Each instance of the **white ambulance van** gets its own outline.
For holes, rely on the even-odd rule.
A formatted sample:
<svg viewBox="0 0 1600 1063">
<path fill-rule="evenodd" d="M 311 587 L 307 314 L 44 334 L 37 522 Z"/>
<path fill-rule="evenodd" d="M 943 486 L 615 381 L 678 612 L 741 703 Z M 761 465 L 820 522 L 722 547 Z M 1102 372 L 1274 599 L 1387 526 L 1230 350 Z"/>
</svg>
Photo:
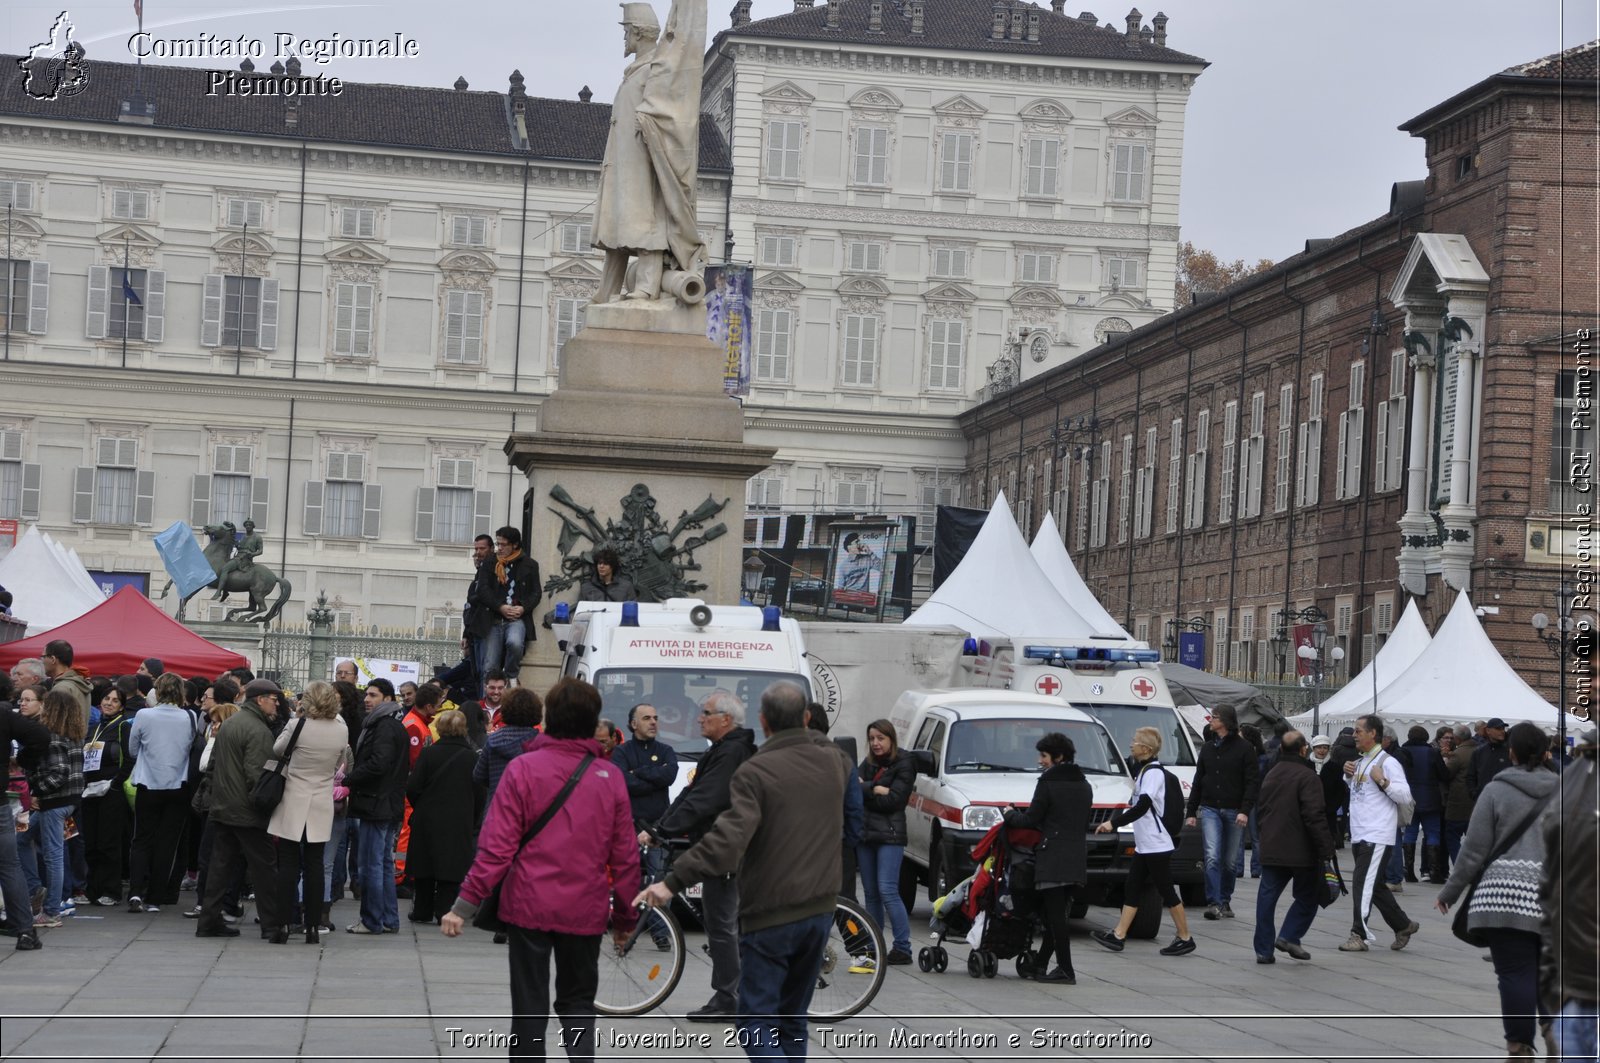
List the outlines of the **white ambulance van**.
<svg viewBox="0 0 1600 1063">
<path fill-rule="evenodd" d="M 964 658 L 961 667 L 969 683 L 980 688 L 1025 692 L 1056 700 L 1092 715 L 1110 731 L 1118 748 L 1125 756 L 1139 727 L 1154 726 L 1162 736 L 1161 762 L 1180 780 L 1187 798 L 1194 779 L 1197 751 L 1194 735 L 1176 708 L 1159 667 L 1160 652 L 1142 643 L 1123 640 L 1058 640 L 997 637 L 978 641 L 978 654 Z M 1184 828 L 1172 863 L 1173 879 L 1187 904 L 1204 904 L 1203 845 L 1199 828 Z"/>
<path fill-rule="evenodd" d="M 1074 741 L 1077 763 L 1095 791 L 1092 827 L 1127 807 L 1133 785 L 1128 767 L 1109 730 L 1088 713 L 1064 705 L 1054 697 L 1010 691 L 968 688 L 906 691 L 889 715 L 903 746 L 918 762 L 918 775 L 907 809 L 907 839 L 900 891 L 909 903 L 919 883 L 927 883 L 929 898 L 942 896 L 974 870 L 969 850 L 999 821 L 1006 806 L 1027 807 L 1040 774 L 1035 744 L 1045 733 L 1062 732 Z M 1122 904 L 1122 887 L 1132 855 L 1131 835 L 1087 834 L 1089 883 L 1075 898 L 1074 917 L 1081 916 L 1089 904 Z M 1136 937 L 1152 937 L 1159 927 L 1160 907 L 1157 903 L 1148 914 L 1143 911 L 1131 932 Z"/>
<path fill-rule="evenodd" d="M 699 702 L 715 690 L 724 689 L 737 695 L 747 708 L 746 725 L 756 732 L 758 744 L 762 737 L 757 714 L 762 693 L 775 682 L 793 681 L 814 698 L 813 685 L 799 624 L 773 607 L 709 606 L 698 599 L 672 599 L 665 603 L 580 602 L 565 619 L 558 605 L 554 629 L 562 655 L 561 675 L 580 678 L 598 687 L 603 699 L 603 715 L 625 729 L 629 710 L 646 701 L 659 711 L 659 739 L 673 747 L 680 759 L 680 786 L 708 744 L 699 731 Z"/>
</svg>

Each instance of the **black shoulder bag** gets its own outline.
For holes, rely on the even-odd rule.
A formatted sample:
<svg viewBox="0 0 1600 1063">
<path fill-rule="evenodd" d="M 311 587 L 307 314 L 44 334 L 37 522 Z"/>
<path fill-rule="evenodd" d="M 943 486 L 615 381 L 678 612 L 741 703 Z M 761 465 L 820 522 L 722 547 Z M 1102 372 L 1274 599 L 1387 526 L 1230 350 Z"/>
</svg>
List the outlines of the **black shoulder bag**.
<svg viewBox="0 0 1600 1063">
<path fill-rule="evenodd" d="M 1458 899 L 1458 906 L 1452 921 L 1452 932 L 1458 939 L 1480 948 L 1487 947 L 1487 941 L 1481 935 L 1481 931 L 1471 929 L 1468 924 L 1468 910 L 1472 899 L 1483 877 L 1491 865 L 1510 851 L 1547 808 L 1548 804 L 1536 805 L 1514 830 L 1508 832 L 1480 867 L 1476 875 Z"/>
<path fill-rule="evenodd" d="M 528 829 L 522 838 L 508 865 L 505 877 L 509 877 L 521 852 L 564 804 L 580 780 L 589 765 L 596 757 L 592 754 L 586 754 L 548 807 Z M 472 925 L 478 929 L 498 934 L 507 932 L 507 925 L 498 915 L 501 891 L 505 880 L 504 876 L 482 901 L 472 920 Z"/>
<path fill-rule="evenodd" d="M 250 801 L 256 812 L 269 816 L 283 800 L 286 786 L 286 768 L 307 718 L 303 717 L 297 723 L 281 758 L 267 763 L 250 792 Z"/>
</svg>

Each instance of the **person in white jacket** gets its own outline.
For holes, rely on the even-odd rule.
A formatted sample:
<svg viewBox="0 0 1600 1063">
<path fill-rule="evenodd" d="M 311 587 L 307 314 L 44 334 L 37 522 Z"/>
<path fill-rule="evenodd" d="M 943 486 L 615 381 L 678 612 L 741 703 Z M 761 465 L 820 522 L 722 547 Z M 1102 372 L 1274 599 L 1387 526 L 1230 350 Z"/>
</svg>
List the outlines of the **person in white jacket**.
<svg viewBox="0 0 1600 1063">
<path fill-rule="evenodd" d="M 1421 927 L 1407 916 L 1392 893 L 1380 881 L 1399 826 L 1399 805 L 1411 803 L 1411 796 L 1403 767 L 1396 759 L 1382 749 L 1383 723 L 1377 715 L 1362 715 L 1353 727 L 1358 758 L 1342 767 L 1350 791 L 1349 806 L 1350 834 L 1355 865 L 1352 891 L 1354 911 L 1351 937 L 1338 949 L 1348 952 L 1368 951 L 1370 942 L 1377 939 L 1367 920 L 1374 904 L 1395 936 L 1391 949 L 1402 950 Z"/>
</svg>

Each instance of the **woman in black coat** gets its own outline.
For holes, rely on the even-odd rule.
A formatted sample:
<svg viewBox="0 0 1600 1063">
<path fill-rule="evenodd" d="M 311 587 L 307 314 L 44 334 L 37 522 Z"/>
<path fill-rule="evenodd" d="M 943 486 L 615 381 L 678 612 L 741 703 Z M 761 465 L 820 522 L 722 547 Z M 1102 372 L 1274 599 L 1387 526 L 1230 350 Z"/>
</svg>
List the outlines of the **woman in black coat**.
<svg viewBox="0 0 1600 1063">
<path fill-rule="evenodd" d="M 410 921 L 435 923 L 453 906 L 460 884 L 471 866 L 475 853 L 475 828 L 483 809 L 484 792 L 472 778 L 477 756 L 466 736 L 467 724 L 461 711 L 440 712 L 435 721 L 439 740 L 421 752 L 409 778 L 406 793 L 412 807 L 410 846 L 407 855 L 408 870 L 416 882 Z"/>
<path fill-rule="evenodd" d="M 1449 776 L 1443 757 L 1438 748 L 1429 743 L 1427 728 L 1413 725 L 1409 730 L 1407 742 L 1400 748 L 1398 758 L 1403 762 L 1405 774 L 1415 802 L 1415 814 L 1411 823 L 1404 825 L 1403 837 L 1405 881 L 1418 882 L 1415 859 L 1419 826 L 1423 835 L 1422 874 L 1434 883 L 1443 884 L 1447 879 L 1442 841 L 1444 795 L 1449 783 Z"/>
<path fill-rule="evenodd" d="M 1075 984 L 1075 974 L 1071 959 L 1067 917 L 1075 889 L 1087 882 L 1087 837 L 1092 819 L 1093 789 L 1075 762 L 1075 745 L 1065 734 L 1054 732 L 1042 736 L 1036 744 L 1042 771 L 1028 809 L 1010 809 L 1005 816 L 1006 827 L 1038 829 L 1044 836 L 1035 851 L 1035 881 L 1048 930 L 1035 967 L 1037 981 Z M 1053 969 L 1047 964 L 1053 950 L 1058 962 Z"/>
<path fill-rule="evenodd" d="M 867 730 L 868 755 L 861 763 L 858 774 L 864 805 L 863 838 L 856 852 L 863 885 L 867 914 L 883 925 L 886 910 L 894 942 L 886 961 L 894 966 L 911 963 L 909 918 L 898 884 L 907 838 L 905 810 L 915 781 L 915 767 L 910 757 L 899 749 L 896 729 L 891 722 L 883 718 L 870 724 Z"/>
</svg>

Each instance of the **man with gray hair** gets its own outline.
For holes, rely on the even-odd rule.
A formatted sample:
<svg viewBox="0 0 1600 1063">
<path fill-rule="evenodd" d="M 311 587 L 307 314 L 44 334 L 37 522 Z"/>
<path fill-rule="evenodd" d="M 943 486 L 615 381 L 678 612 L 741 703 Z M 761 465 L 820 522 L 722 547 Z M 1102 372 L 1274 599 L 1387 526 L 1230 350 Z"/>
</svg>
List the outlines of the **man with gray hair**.
<svg viewBox="0 0 1600 1063">
<path fill-rule="evenodd" d="M 634 901 L 658 907 L 692 883 L 737 871 L 744 885 L 739 909 L 741 974 L 737 1003 L 741 1044 L 751 1058 L 805 1058 L 808 1011 L 822 965 L 836 906 L 841 869 L 839 840 L 846 834 L 844 796 L 855 774 L 830 741 L 806 728 L 808 696 L 797 685 L 781 681 L 768 688 L 761 698 L 761 725 L 768 741 L 731 778 L 730 809 L 720 817 L 709 834 L 677 859 L 663 881 L 647 887 Z"/>
<path fill-rule="evenodd" d="M 735 771 L 755 753 L 755 734 L 745 724 L 745 705 L 735 694 L 719 688 L 702 699 L 699 717 L 701 732 L 708 745 L 702 752 L 686 745 L 678 748 L 679 757 L 699 758 L 694 777 L 658 821 L 640 833 L 639 844 L 649 846 L 664 838 L 687 837 L 693 844 L 706 835 L 731 805 L 730 788 Z M 719 1022 L 734 1019 L 740 986 L 739 916 L 740 898 L 733 866 L 703 879 L 702 910 L 712 964 L 712 998 L 706 1005 L 687 1014 L 691 1022 Z M 833 882 L 836 890 L 839 876 L 836 869 Z"/>
<path fill-rule="evenodd" d="M 10 676 L 17 690 L 32 685 L 42 684 L 45 677 L 45 670 L 41 658 L 25 658 L 17 662 L 10 671 Z"/>
</svg>

